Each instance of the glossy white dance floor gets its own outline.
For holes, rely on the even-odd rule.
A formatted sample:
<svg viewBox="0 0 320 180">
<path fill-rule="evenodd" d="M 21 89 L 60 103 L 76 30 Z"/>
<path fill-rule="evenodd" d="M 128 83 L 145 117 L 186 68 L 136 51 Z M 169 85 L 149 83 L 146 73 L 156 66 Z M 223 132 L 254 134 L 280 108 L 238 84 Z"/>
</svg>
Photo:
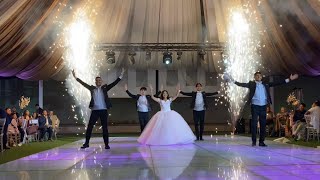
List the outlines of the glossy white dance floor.
<svg viewBox="0 0 320 180">
<path fill-rule="evenodd" d="M 105 150 L 103 143 L 102 138 L 92 138 L 90 148 L 83 150 L 79 149 L 83 140 L 57 148 L 36 154 L 14 161 L 0 165 L 0 179 L 3 180 L 31 180 L 40 179 L 48 180 L 52 179 L 57 180 L 73 180 L 77 179 L 81 180 L 102 179 L 138 179 L 142 180 L 157 179 L 234 179 L 279 179 L 283 180 L 306 179 L 320 179 L 320 149 L 303 147 L 266 141 L 267 147 L 251 147 L 251 141 L 249 137 L 234 136 L 234 138 L 221 136 L 213 136 L 212 138 L 207 136 L 204 141 L 198 141 L 193 144 L 187 145 L 163 146 L 147 146 L 139 145 L 136 141 L 137 137 L 111 137 L 110 150 Z"/>
</svg>

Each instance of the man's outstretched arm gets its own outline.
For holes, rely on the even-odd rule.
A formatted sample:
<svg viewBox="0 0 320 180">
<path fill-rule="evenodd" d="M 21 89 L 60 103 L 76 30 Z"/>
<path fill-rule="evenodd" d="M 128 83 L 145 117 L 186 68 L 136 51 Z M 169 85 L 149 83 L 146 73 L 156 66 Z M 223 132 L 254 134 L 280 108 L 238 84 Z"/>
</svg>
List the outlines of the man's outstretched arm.
<svg viewBox="0 0 320 180">
<path fill-rule="evenodd" d="M 73 76 L 76 80 L 77 81 L 86 88 L 90 90 L 90 88 L 91 86 L 81 80 L 82 79 L 77 78 L 74 70 L 72 70 L 72 74 Z"/>
<path fill-rule="evenodd" d="M 219 91 L 211 93 L 206 93 L 206 96 L 213 96 L 219 94 Z"/>
<path fill-rule="evenodd" d="M 128 95 L 129 96 L 134 99 L 137 99 L 137 95 L 135 95 L 129 92 L 127 85 L 126 83 L 125 86 L 125 90 Z"/>
<path fill-rule="evenodd" d="M 299 75 L 297 74 L 291 74 L 289 78 L 288 78 L 283 81 L 284 80 L 275 82 L 270 82 L 269 85 L 271 87 L 278 86 L 283 84 L 288 83 L 291 81 L 298 79 Z"/>
</svg>

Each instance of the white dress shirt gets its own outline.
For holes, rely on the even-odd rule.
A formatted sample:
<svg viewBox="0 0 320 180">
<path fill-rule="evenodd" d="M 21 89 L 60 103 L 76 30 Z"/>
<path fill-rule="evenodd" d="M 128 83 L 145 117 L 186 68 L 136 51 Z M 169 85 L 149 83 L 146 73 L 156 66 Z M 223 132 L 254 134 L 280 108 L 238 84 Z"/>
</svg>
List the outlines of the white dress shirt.
<svg viewBox="0 0 320 180">
<path fill-rule="evenodd" d="M 254 105 L 263 106 L 268 104 L 267 96 L 267 92 L 265 87 L 262 83 L 262 81 L 255 81 L 256 83 L 256 88 L 255 93 L 252 99 L 252 104 Z M 287 83 L 291 81 L 289 79 L 285 79 L 286 84 Z"/>
<path fill-rule="evenodd" d="M 148 102 L 146 96 L 144 95 L 145 96 L 140 96 L 137 103 L 139 113 L 140 112 L 146 112 L 150 111 L 148 109 Z"/>
<path fill-rule="evenodd" d="M 49 125 L 48 116 L 44 116 L 46 120 L 45 126 L 48 127 L 49 127 Z"/>
<path fill-rule="evenodd" d="M 256 105 L 261 106 L 267 105 L 267 93 L 265 87 L 262 83 L 261 81 L 255 81 L 256 83 L 256 88 L 255 93 L 252 99 L 252 104 Z"/>
<path fill-rule="evenodd" d="M 101 90 L 101 85 L 100 87 L 96 87 L 96 89 L 94 89 L 93 96 L 94 101 L 94 105 L 92 109 L 95 110 L 106 110 L 107 108 L 105 101 L 105 97 L 104 96 L 102 88 Z"/>
<path fill-rule="evenodd" d="M 194 110 L 197 111 L 201 111 L 205 110 L 204 107 L 204 102 L 203 95 L 201 91 L 197 91 L 196 95 L 195 104 Z"/>
<path fill-rule="evenodd" d="M 106 110 L 107 108 L 105 101 L 105 99 L 103 91 L 101 88 L 101 85 L 100 87 L 96 87 L 96 89 L 94 89 L 93 96 L 94 101 L 94 105 L 92 109 L 95 110 Z M 123 74 L 122 74 L 118 77 L 121 79 L 123 78 Z"/>
</svg>

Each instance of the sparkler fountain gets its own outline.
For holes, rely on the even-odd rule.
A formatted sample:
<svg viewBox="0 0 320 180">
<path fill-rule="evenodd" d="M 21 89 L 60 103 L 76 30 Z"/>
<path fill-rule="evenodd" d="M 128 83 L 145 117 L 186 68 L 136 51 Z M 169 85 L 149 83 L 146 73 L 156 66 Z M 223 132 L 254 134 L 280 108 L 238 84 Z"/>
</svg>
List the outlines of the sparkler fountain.
<svg viewBox="0 0 320 180">
<path fill-rule="evenodd" d="M 94 38 L 93 33 L 91 29 L 92 25 L 88 17 L 85 9 L 80 8 L 74 15 L 74 19 L 72 23 L 65 29 L 65 44 L 67 47 L 66 54 L 65 52 L 66 65 L 70 72 L 74 69 L 77 74 L 77 76 L 85 82 L 92 82 L 98 74 L 100 70 L 100 66 L 97 59 L 95 59 L 94 48 Z M 73 78 L 71 72 L 66 79 L 66 86 L 70 95 L 74 97 L 76 104 L 80 109 L 81 118 L 86 126 L 87 125 L 90 113 L 88 106 L 90 99 L 90 92 L 81 85 Z M 74 112 L 76 106 L 73 104 L 72 108 Z M 76 116 L 73 118 L 78 119 L 78 117 Z"/>
<path fill-rule="evenodd" d="M 247 82 L 252 79 L 254 72 L 256 72 L 260 65 L 260 59 L 259 52 L 260 42 L 258 33 L 255 30 L 254 24 L 247 20 L 246 16 L 251 16 L 250 12 L 242 8 L 238 9 L 232 9 L 230 12 L 226 46 L 226 56 L 223 56 L 223 61 L 225 68 L 223 78 L 226 79 L 232 78 L 237 81 L 242 82 Z M 228 111 L 230 112 L 231 116 L 232 130 L 234 134 L 235 128 L 235 124 L 245 104 L 245 99 L 248 93 L 248 89 L 237 86 L 229 81 L 230 82 L 221 82 L 222 89 L 224 90 L 225 94 L 224 98 L 228 101 L 229 105 Z"/>
</svg>

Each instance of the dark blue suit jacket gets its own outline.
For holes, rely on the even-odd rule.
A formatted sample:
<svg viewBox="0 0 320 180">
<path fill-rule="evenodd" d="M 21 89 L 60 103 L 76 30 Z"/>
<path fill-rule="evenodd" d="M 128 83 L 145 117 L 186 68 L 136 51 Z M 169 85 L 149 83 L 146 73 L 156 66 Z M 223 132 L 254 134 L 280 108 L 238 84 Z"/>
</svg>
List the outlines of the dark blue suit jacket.
<svg viewBox="0 0 320 180">
<path fill-rule="evenodd" d="M 38 119 L 39 123 L 39 128 L 44 128 L 46 123 L 46 118 L 44 116 L 40 116 Z M 52 125 L 52 122 L 49 116 L 48 117 L 47 116 L 49 125 Z"/>
</svg>

